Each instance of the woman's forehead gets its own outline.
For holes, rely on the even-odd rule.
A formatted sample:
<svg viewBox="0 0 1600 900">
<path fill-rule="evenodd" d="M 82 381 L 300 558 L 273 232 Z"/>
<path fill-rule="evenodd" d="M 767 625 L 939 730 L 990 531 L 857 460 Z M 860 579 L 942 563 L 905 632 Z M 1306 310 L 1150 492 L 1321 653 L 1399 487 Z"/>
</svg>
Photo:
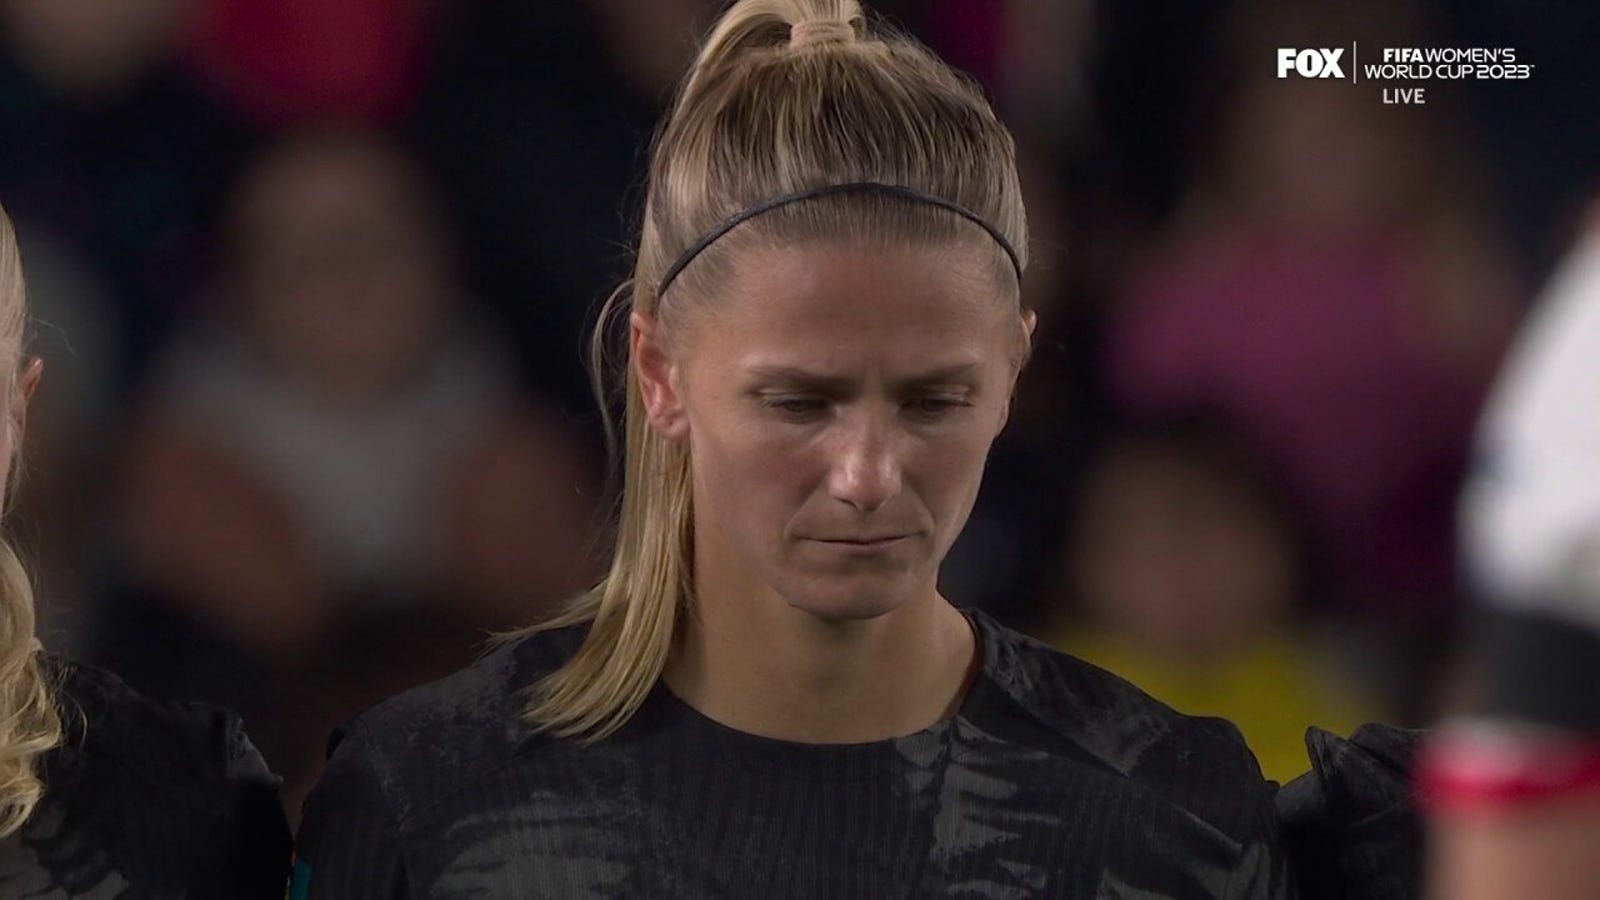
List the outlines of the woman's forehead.
<svg viewBox="0 0 1600 900">
<path fill-rule="evenodd" d="M 842 377 L 871 368 L 904 380 L 934 371 L 978 367 L 1008 354 L 1008 321 L 1016 316 L 1014 302 L 1000 296 L 982 253 L 941 252 L 940 248 L 891 248 L 814 245 L 752 253 L 732 274 L 697 326 L 692 325 L 691 352 L 737 363 L 742 369 Z"/>
<path fill-rule="evenodd" d="M 795 245 L 745 248 L 731 260 L 727 275 L 707 305 L 719 326 L 778 329 L 812 326 L 879 327 L 890 332 L 919 321 L 968 325 L 1015 306 L 994 277 L 985 249 L 966 242 L 941 245 L 809 242 Z"/>
</svg>

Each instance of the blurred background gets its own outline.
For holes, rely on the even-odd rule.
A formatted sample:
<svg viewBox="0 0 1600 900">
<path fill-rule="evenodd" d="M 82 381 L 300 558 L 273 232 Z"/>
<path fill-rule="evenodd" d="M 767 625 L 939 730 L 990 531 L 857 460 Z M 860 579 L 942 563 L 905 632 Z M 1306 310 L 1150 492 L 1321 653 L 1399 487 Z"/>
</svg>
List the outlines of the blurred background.
<svg viewBox="0 0 1600 900">
<path fill-rule="evenodd" d="M 105 666 L 154 696 L 214 701 L 236 708 L 285 785 L 291 816 L 317 773 L 327 730 L 365 704 L 468 662 L 488 631 L 529 621 L 596 577 L 604 551 L 604 445 L 581 362 L 590 315 L 628 269 L 649 135 L 717 0 L 0 0 L 0 192 L 23 241 L 44 384 L 34 403 L 19 507 L 7 521 L 37 576 L 46 646 Z M 1464 592 L 1457 576 L 1453 517 L 1475 418 L 1507 341 L 1600 182 L 1600 88 L 1590 62 L 1600 10 L 1583 2 L 1253 2 L 1249 0 L 882 0 L 874 9 L 980 80 L 1017 135 L 1036 246 L 1025 294 L 1041 317 L 1038 345 L 972 520 L 944 570 L 948 595 L 1126 676 L 1184 712 L 1226 715 L 1240 724 L 1271 778 L 1305 770 L 1304 727 L 1426 722 L 1471 688 L 1445 678 Z M 1384 106 L 1377 84 L 1275 78 L 1276 47 L 1348 47 L 1507 46 L 1536 68 L 1528 81 L 1429 83 L 1426 106 Z"/>
</svg>

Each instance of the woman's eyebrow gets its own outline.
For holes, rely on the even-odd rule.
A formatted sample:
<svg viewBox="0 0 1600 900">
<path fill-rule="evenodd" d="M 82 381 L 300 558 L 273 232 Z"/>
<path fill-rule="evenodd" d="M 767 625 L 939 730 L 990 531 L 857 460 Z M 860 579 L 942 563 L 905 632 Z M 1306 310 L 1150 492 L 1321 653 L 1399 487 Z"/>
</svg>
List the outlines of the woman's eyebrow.
<svg viewBox="0 0 1600 900">
<path fill-rule="evenodd" d="M 848 389 L 854 385 L 855 379 L 849 377 L 826 374 L 788 365 L 756 365 L 749 369 L 750 374 L 758 380 L 784 383 L 822 390 L 838 391 Z M 892 384 L 897 387 L 917 386 L 931 384 L 964 382 L 973 379 L 983 367 L 980 362 L 964 361 L 936 367 L 907 376 L 893 379 Z"/>
<path fill-rule="evenodd" d="M 946 384 L 970 381 L 978 375 L 982 368 L 982 364 L 974 361 L 950 364 L 938 367 L 907 377 L 895 380 L 898 386 L 917 386 L 931 384 Z"/>
<path fill-rule="evenodd" d="M 776 382 L 814 389 L 837 391 L 847 389 L 854 383 L 854 379 L 843 376 L 829 375 L 804 369 L 799 367 L 783 365 L 758 365 L 750 368 L 749 372 L 755 379 L 765 382 Z"/>
</svg>

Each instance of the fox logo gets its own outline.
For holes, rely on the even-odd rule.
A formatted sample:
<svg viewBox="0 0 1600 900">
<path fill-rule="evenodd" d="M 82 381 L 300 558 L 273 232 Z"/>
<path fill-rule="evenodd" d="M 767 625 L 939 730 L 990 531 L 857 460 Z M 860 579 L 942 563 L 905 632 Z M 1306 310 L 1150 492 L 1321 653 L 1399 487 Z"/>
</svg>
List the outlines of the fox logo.
<svg viewBox="0 0 1600 900">
<path fill-rule="evenodd" d="M 1278 48 L 1277 53 L 1277 77 L 1281 79 L 1286 78 L 1291 70 L 1303 78 L 1341 78 L 1345 77 L 1339 62 L 1344 48 L 1332 49 L 1321 48 L 1312 49 Z"/>
</svg>

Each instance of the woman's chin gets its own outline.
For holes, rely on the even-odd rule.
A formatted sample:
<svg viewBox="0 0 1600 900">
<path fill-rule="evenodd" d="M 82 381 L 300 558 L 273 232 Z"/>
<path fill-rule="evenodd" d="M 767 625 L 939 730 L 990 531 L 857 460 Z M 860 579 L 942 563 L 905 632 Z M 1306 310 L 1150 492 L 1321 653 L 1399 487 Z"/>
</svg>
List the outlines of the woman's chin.
<svg viewBox="0 0 1600 900">
<path fill-rule="evenodd" d="M 915 601 L 917 593 L 906 585 L 890 579 L 851 579 L 855 583 L 819 589 L 814 585 L 809 589 L 790 592 L 783 595 L 791 607 L 825 620 L 836 621 L 874 619 L 906 607 Z"/>
</svg>

